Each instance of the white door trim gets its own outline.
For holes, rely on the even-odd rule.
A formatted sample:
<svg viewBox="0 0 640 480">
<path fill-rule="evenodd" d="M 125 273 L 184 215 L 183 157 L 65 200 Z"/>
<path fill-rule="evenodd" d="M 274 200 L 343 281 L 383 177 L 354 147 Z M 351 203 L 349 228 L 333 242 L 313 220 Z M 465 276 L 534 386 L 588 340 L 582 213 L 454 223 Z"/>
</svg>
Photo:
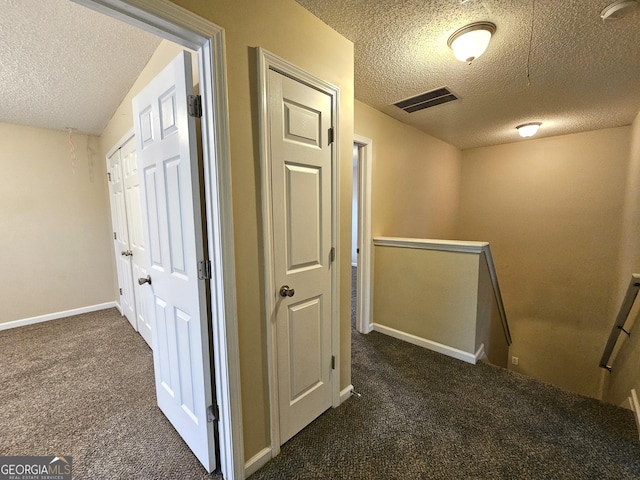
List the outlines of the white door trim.
<svg viewBox="0 0 640 480">
<path fill-rule="evenodd" d="M 373 330 L 372 319 L 372 292 L 373 288 L 372 261 L 371 208 L 372 175 L 373 165 L 373 140 L 359 135 L 354 135 L 354 143 L 358 149 L 358 172 L 359 176 L 358 183 L 358 227 L 359 239 L 358 246 L 360 253 L 358 259 L 357 284 L 356 328 L 359 333 L 368 333 Z"/>
<path fill-rule="evenodd" d="M 275 291 L 275 270 L 273 262 L 273 253 L 272 204 L 270 152 L 267 79 L 269 70 L 273 70 L 323 92 L 332 97 L 332 123 L 334 130 L 334 140 L 332 148 L 332 246 L 337 249 L 331 277 L 332 287 L 332 305 L 331 320 L 332 354 L 336 359 L 336 373 L 332 377 L 332 403 L 334 408 L 340 405 L 340 335 L 339 314 L 340 308 L 339 285 L 340 259 L 339 248 L 339 218 L 338 214 L 339 198 L 339 140 L 338 136 L 339 126 L 339 88 L 312 75 L 291 63 L 259 47 L 257 51 L 258 58 L 259 106 L 259 135 L 261 164 L 262 208 L 264 255 L 265 302 L 267 329 L 267 356 L 269 376 L 271 444 L 271 455 L 276 456 L 280 451 L 280 443 L 277 359 L 277 333 L 275 319 L 275 296 L 270 293 Z"/>
<path fill-rule="evenodd" d="M 197 51 L 200 84 L 199 89 L 203 100 L 202 129 L 208 250 L 212 265 L 211 294 L 213 346 L 216 397 L 219 409 L 219 431 L 220 467 L 225 480 L 245 479 L 241 406 L 239 359 L 235 286 L 228 109 L 224 29 L 167 0 L 73 0 L 78 3 L 116 18 Z"/>
<path fill-rule="evenodd" d="M 127 133 L 122 136 L 107 153 L 105 158 L 107 159 L 113 155 L 116 151 L 130 139 L 135 135 L 134 129 L 132 127 L 131 129 L 127 131 Z"/>
</svg>

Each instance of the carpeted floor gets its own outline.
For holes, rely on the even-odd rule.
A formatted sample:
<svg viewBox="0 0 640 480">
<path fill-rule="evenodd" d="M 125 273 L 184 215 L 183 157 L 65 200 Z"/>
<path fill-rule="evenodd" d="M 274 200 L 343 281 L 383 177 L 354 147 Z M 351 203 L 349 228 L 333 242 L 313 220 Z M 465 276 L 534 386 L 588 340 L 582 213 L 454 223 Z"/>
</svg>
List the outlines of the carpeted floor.
<svg viewBox="0 0 640 480">
<path fill-rule="evenodd" d="M 115 309 L 93 313 L 0 332 L 0 455 L 71 455 L 73 459 L 73 479 L 194 479 L 217 478 L 222 476 L 209 476 L 156 405 L 152 353 L 144 341 Z"/>
<path fill-rule="evenodd" d="M 352 383 L 361 397 L 354 396 L 339 408 L 327 412 L 282 447 L 281 454 L 252 476 L 250 480 L 285 479 L 577 479 L 640 479 L 640 444 L 632 412 L 596 400 L 569 393 L 530 378 L 483 363 L 474 366 L 374 332 L 364 336 L 352 330 Z"/>
<path fill-rule="evenodd" d="M 352 331 L 352 383 L 362 397 L 354 396 L 339 408 L 328 411 L 282 447 L 281 454 L 252 476 L 251 480 L 282 479 L 640 479 L 640 446 L 632 412 L 573 394 L 488 364 L 471 365 L 374 332 L 365 336 Z M 209 477 L 155 405 L 151 352 L 143 341 L 114 309 L 8 331 L 0 332 L 0 455 L 73 455 L 75 479 L 202 479 Z"/>
</svg>

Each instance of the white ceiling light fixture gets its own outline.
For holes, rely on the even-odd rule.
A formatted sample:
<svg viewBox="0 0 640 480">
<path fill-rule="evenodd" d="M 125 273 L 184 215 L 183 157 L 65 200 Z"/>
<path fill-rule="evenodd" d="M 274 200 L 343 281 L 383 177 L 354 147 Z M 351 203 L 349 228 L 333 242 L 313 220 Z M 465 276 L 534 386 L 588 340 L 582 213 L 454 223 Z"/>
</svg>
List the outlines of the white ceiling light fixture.
<svg viewBox="0 0 640 480">
<path fill-rule="evenodd" d="M 534 136 L 537 132 L 539 128 L 542 124 L 541 122 L 530 122 L 532 123 L 523 124 L 516 127 L 521 137 L 526 138 Z"/>
<path fill-rule="evenodd" d="M 603 21 L 612 20 L 617 20 L 622 18 L 634 11 L 638 6 L 638 2 L 635 0 L 616 0 L 605 8 L 603 10 L 601 13 L 601 17 Z"/>
<path fill-rule="evenodd" d="M 488 46 L 492 36 L 496 30 L 496 25 L 490 22 L 483 21 L 469 24 L 455 31 L 449 38 L 447 44 L 452 50 L 457 59 L 464 62 L 470 63 L 484 53 Z"/>
</svg>

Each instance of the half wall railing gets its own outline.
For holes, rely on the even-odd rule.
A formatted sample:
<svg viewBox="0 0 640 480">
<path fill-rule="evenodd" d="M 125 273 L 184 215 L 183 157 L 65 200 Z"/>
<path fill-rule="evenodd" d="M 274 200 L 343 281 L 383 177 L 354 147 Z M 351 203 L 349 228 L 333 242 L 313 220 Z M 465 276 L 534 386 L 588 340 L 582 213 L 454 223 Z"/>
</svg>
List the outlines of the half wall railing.
<svg viewBox="0 0 640 480">
<path fill-rule="evenodd" d="M 480 242 L 391 237 L 376 237 L 373 242 L 375 254 L 373 316 L 372 329 L 472 363 L 485 356 L 492 363 L 506 367 L 511 335 L 490 247 L 487 242 Z"/>
<path fill-rule="evenodd" d="M 620 334 L 624 332 L 626 335 L 630 335 L 630 331 L 624 328 L 637 296 L 640 289 L 640 274 L 632 274 L 623 300 L 603 352 L 600 362 L 600 367 L 611 371 L 612 365 L 611 357 L 619 338 Z"/>
</svg>

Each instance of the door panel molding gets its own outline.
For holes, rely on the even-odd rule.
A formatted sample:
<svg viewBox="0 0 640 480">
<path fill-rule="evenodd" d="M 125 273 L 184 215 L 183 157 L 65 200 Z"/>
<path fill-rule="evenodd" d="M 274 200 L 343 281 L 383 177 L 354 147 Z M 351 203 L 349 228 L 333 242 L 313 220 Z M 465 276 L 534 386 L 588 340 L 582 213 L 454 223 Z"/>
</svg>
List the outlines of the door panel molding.
<svg viewBox="0 0 640 480">
<path fill-rule="evenodd" d="M 270 155 L 271 149 L 268 105 L 269 101 L 268 77 L 270 71 L 274 71 L 326 94 L 332 98 L 331 114 L 334 140 L 331 146 L 332 150 L 331 181 L 331 242 L 334 247 L 339 246 L 339 147 L 339 116 L 340 92 L 338 87 L 316 77 L 293 64 L 261 48 L 257 47 L 259 102 L 259 136 L 261 167 L 263 238 L 264 252 L 265 305 L 267 328 L 267 355 L 269 378 L 271 445 L 271 455 L 276 456 L 280 451 L 281 441 L 278 385 L 277 326 L 275 320 L 276 304 L 278 297 L 275 275 L 272 207 L 271 168 Z M 339 289 L 340 255 L 336 255 L 331 270 L 331 351 L 335 359 L 335 369 L 331 379 L 332 407 L 340 406 L 340 339 L 339 310 L 340 304 Z M 316 136 L 313 131 L 295 132 L 297 135 L 289 140 L 311 143 Z M 312 113 L 299 108 L 292 115 L 308 115 Z"/>
</svg>

